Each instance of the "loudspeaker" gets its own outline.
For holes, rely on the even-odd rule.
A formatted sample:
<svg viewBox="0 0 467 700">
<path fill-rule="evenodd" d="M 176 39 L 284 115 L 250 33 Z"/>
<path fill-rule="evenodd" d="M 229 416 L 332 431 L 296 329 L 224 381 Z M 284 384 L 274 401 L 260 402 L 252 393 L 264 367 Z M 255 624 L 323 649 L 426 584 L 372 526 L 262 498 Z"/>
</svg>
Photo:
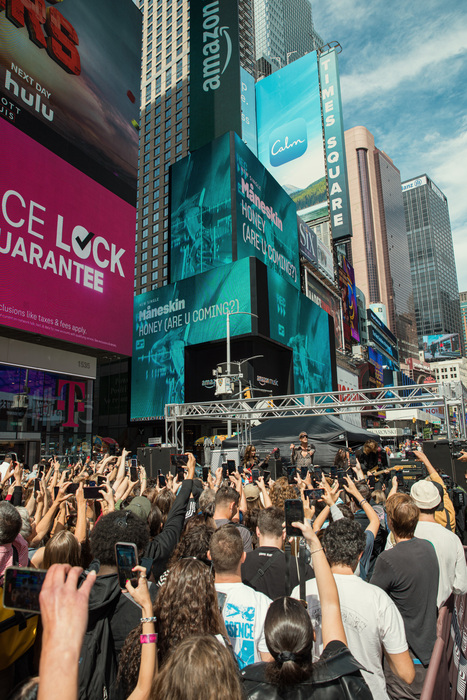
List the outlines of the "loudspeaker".
<svg viewBox="0 0 467 700">
<path fill-rule="evenodd" d="M 148 477 L 156 479 L 159 468 L 165 476 L 170 472 L 170 454 L 176 452 L 175 448 L 169 447 L 156 447 L 139 447 L 137 450 L 137 457 L 139 462 L 145 467 Z"/>
<path fill-rule="evenodd" d="M 270 457 L 267 464 L 264 468 L 270 471 L 271 475 L 271 479 L 275 481 L 283 475 L 282 470 L 282 463 L 281 458 L 277 459 Z"/>
<path fill-rule="evenodd" d="M 460 462 L 452 458 L 448 440 L 441 440 L 437 441 L 423 441 L 423 450 L 426 455 L 433 466 L 437 469 L 451 477 L 451 479 L 464 489 L 467 489 L 467 483 L 464 476 L 467 470 L 467 464 Z"/>
</svg>

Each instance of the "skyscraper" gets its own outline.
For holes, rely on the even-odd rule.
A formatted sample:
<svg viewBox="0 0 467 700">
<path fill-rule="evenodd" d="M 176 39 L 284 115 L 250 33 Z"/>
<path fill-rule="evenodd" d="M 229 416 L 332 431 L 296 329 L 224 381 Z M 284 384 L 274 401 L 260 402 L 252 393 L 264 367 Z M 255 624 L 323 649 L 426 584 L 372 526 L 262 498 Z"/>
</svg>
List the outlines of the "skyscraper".
<svg viewBox="0 0 467 700">
<path fill-rule="evenodd" d="M 143 36 L 141 84 L 141 119 L 138 192 L 138 214 L 135 259 L 135 294 L 140 294 L 168 283 L 169 229 L 169 166 L 187 155 L 189 148 L 189 105 L 190 101 L 189 66 L 189 6 L 186 0 L 140 0 L 139 4 L 143 17 Z M 254 28 L 252 0 L 239 0 L 240 55 L 241 65 L 253 75 L 255 70 L 254 51 Z"/>
<path fill-rule="evenodd" d="M 258 77 L 266 76 L 290 62 L 322 46 L 324 42 L 314 28 L 311 4 L 309 0 L 254 0 L 255 30 L 255 48 Z"/>
<path fill-rule="evenodd" d="M 402 186 L 405 216 L 409 247 L 412 282 L 414 293 L 415 311 L 420 348 L 423 336 L 450 333 L 459 333 L 462 339 L 462 329 L 458 286 L 447 198 L 426 174 L 412 180 L 403 182 Z"/>
<path fill-rule="evenodd" d="M 368 304 L 383 303 L 387 311 L 388 327 L 397 338 L 401 359 L 418 356 L 417 340 L 407 238 L 405 227 L 403 203 L 400 191 L 400 173 L 390 158 L 383 152 L 375 147 L 374 137 L 365 127 L 359 126 L 345 132 L 345 139 L 353 234 L 352 245 L 352 259 L 357 287 L 362 290 Z"/>
</svg>

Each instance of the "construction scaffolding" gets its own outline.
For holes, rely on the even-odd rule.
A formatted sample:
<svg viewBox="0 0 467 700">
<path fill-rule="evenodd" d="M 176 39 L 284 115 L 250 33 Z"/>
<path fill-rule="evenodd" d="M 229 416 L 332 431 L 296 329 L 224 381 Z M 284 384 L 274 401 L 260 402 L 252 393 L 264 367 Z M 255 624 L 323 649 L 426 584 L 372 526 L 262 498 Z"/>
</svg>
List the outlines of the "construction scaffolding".
<svg viewBox="0 0 467 700">
<path fill-rule="evenodd" d="M 458 418 L 458 437 L 464 440 L 466 436 L 465 405 L 463 385 L 460 381 L 439 384 L 410 385 L 312 394 L 300 394 L 249 399 L 240 398 L 220 401 L 178 404 L 166 404 L 165 412 L 166 443 L 183 452 L 185 448 L 184 443 L 184 429 L 186 421 L 201 420 L 235 424 L 241 447 L 251 442 L 251 429 L 253 422 L 290 416 L 306 416 L 327 414 L 338 414 L 344 421 L 346 414 L 357 414 L 386 411 L 390 414 L 391 409 L 411 408 L 421 409 L 439 406 L 443 408 L 446 419 L 447 439 L 452 440 L 452 434 L 449 418 L 449 408 L 455 408 Z"/>
</svg>

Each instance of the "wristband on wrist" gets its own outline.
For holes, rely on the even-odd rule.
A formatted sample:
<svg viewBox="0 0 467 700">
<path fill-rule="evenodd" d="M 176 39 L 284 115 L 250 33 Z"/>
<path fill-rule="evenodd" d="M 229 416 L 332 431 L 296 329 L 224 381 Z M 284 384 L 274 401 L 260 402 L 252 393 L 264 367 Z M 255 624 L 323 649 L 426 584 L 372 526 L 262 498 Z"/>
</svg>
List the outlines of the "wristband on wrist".
<svg viewBox="0 0 467 700">
<path fill-rule="evenodd" d="M 140 622 L 143 623 L 151 622 L 155 622 L 157 621 L 157 617 L 153 616 L 151 617 L 145 617 L 141 618 Z"/>
<path fill-rule="evenodd" d="M 140 637 L 140 643 L 142 644 L 153 643 L 157 643 L 158 636 L 156 632 L 152 634 L 141 634 Z"/>
<path fill-rule="evenodd" d="M 319 548 L 310 552 L 310 555 L 312 555 L 318 552 L 323 551 L 323 547 Z"/>
<path fill-rule="evenodd" d="M 364 503 L 367 503 L 367 499 L 363 498 L 362 500 L 358 502 L 359 507 L 360 506 Z"/>
</svg>

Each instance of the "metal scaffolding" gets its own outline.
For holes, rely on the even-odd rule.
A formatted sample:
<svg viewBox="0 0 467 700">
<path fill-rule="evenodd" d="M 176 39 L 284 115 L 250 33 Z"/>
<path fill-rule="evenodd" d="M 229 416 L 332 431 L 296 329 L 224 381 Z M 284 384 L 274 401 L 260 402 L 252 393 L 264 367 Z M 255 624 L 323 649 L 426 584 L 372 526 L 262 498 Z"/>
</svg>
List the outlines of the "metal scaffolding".
<svg viewBox="0 0 467 700">
<path fill-rule="evenodd" d="M 410 408 L 419 409 L 438 406 L 443 407 L 449 440 L 452 436 L 449 421 L 449 407 L 456 407 L 459 420 L 459 437 L 464 439 L 466 435 L 464 390 L 461 382 L 448 382 L 450 383 L 387 387 L 312 394 L 300 394 L 247 399 L 240 398 L 220 401 L 178 404 L 166 404 L 165 412 L 166 443 L 184 452 L 184 422 L 196 420 L 223 422 L 232 421 L 236 426 L 240 446 L 247 444 L 251 441 L 251 428 L 253 422 L 290 416 L 306 416 L 326 414 L 338 414 L 344 421 L 346 414 L 388 411 L 392 409 Z"/>
</svg>

